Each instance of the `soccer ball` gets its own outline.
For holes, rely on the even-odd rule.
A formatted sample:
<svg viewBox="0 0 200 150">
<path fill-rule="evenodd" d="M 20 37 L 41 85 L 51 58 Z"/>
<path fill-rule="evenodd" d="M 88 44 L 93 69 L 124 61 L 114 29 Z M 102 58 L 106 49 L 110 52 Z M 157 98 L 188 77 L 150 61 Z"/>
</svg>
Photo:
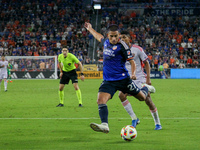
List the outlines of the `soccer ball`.
<svg viewBox="0 0 200 150">
<path fill-rule="evenodd" d="M 132 127 L 134 126 L 128 125 L 126 126 L 124 126 L 121 130 L 121 135 L 122 139 L 124 139 L 126 141 L 130 141 L 134 140 L 137 136 L 137 133 L 136 128 Z"/>
</svg>

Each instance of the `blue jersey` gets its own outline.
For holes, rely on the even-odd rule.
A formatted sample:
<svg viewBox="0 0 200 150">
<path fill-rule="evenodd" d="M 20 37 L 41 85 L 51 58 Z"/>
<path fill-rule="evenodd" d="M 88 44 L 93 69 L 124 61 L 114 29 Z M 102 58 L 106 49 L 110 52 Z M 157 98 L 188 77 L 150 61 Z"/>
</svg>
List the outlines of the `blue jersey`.
<svg viewBox="0 0 200 150">
<path fill-rule="evenodd" d="M 103 58 L 103 79 L 106 81 L 115 81 L 124 79 L 130 77 L 126 68 L 125 67 L 125 62 L 128 60 L 134 59 L 129 48 L 126 44 L 126 43 L 121 40 L 116 44 L 114 45 L 109 42 L 109 39 L 104 39 L 103 38 L 102 43 L 104 43 Z"/>
</svg>

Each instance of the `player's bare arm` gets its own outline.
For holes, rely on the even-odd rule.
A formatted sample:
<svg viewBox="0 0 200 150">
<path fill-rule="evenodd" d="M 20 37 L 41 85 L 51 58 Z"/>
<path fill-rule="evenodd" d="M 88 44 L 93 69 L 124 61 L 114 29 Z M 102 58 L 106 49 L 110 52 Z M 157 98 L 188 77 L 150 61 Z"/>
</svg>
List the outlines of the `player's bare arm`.
<svg viewBox="0 0 200 150">
<path fill-rule="evenodd" d="M 91 24 L 87 22 L 85 22 L 84 26 L 95 38 L 96 39 L 100 42 L 101 42 L 101 39 L 105 37 L 101 34 L 97 32 L 93 29 Z"/>
<path fill-rule="evenodd" d="M 83 82 L 84 80 L 83 67 L 81 62 L 79 60 L 78 64 L 80 69 L 81 74 L 80 78 Z"/>
<path fill-rule="evenodd" d="M 146 79 L 146 83 L 149 85 L 151 85 L 150 74 L 150 65 L 148 61 L 149 60 L 146 60 L 144 61 L 146 73 L 147 75 Z"/>
<path fill-rule="evenodd" d="M 136 80 L 135 71 L 136 73 L 136 65 L 134 60 L 129 60 L 130 64 L 131 64 L 131 68 L 132 74 L 130 78 L 134 80 Z"/>
<path fill-rule="evenodd" d="M 63 75 L 62 65 L 59 61 L 58 65 L 59 63 L 60 75 L 60 79 L 61 79 Z"/>
</svg>

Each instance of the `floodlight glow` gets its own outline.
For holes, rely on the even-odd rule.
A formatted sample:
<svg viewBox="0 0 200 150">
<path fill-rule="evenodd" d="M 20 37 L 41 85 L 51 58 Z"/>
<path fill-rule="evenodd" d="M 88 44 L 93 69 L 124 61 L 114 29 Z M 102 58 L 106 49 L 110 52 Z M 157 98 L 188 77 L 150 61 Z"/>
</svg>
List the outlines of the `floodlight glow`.
<svg viewBox="0 0 200 150">
<path fill-rule="evenodd" d="M 101 9 L 101 4 L 94 4 L 94 9 Z"/>
</svg>

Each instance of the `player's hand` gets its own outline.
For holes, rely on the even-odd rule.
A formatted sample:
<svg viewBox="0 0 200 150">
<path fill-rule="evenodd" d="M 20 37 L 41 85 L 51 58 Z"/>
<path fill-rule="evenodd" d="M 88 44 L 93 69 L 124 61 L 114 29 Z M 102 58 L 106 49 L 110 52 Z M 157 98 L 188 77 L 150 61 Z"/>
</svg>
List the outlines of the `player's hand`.
<svg viewBox="0 0 200 150">
<path fill-rule="evenodd" d="M 81 75 L 80 78 L 83 82 L 85 77 L 84 76 L 84 75 Z"/>
<path fill-rule="evenodd" d="M 135 75 L 134 74 L 130 77 L 132 80 L 136 80 L 137 79 Z"/>
<path fill-rule="evenodd" d="M 146 78 L 146 84 L 151 85 L 151 81 L 150 78 Z"/>
<path fill-rule="evenodd" d="M 92 26 L 90 23 L 86 22 L 85 21 L 84 27 L 88 30 L 89 30 L 93 27 Z"/>
<path fill-rule="evenodd" d="M 61 71 L 60 76 L 60 80 L 62 78 L 63 74 Z"/>
</svg>

